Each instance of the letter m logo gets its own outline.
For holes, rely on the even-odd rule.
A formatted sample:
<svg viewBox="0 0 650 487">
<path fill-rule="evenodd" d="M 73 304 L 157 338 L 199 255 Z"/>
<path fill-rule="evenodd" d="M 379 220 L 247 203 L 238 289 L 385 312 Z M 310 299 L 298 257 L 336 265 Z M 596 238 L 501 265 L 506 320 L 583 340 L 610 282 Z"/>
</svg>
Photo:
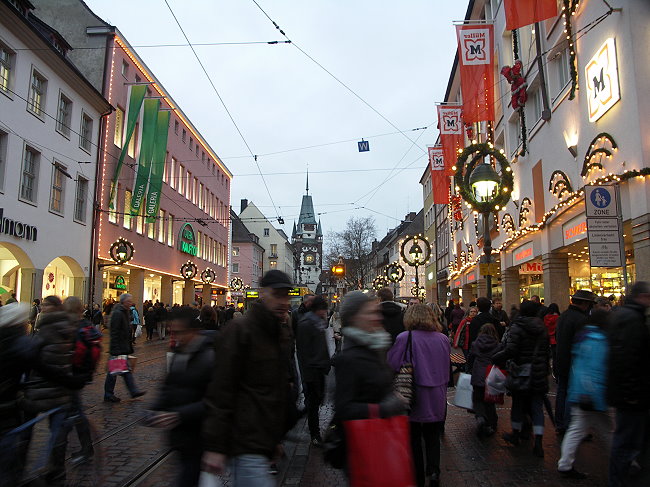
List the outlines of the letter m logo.
<svg viewBox="0 0 650 487">
<path fill-rule="evenodd" d="M 604 68 L 601 68 L 600 71 L 599 75 L 593 77 L 593 82 L 594 98 L 598 98 L 599 93 L 605 90 L 606 86 L 605 87 L 604 76 Z"/>
</svg>

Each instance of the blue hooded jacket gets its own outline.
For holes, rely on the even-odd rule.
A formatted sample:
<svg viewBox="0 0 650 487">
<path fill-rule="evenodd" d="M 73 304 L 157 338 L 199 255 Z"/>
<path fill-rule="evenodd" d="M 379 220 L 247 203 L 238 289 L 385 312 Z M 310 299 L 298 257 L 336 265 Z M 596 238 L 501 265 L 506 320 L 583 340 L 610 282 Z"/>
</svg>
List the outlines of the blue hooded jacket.
<svg viewBox="0 0 650 487">
<path fill-rule="evenodd" d="M 576 337 L 572 350 L 572 357 L 568 396 L 567 400 L 572 404 L 581 405 L 590 405 L 593 410 L 605 412 L 608 408 L 606 399 L 607 385 L 609 345 L 606 336 L 600 328 L 588 324 Z"/>
</svg>

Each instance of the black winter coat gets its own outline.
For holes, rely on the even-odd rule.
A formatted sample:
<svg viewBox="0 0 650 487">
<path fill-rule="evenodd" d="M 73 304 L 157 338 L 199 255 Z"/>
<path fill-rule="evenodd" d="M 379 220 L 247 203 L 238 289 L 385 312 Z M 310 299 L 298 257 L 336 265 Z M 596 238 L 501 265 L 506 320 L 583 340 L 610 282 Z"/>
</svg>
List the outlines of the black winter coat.
<svg viewBox="0 0 650 487">
<path fill-rule="evenodd" d="M 72 358 L 78 327 L 65 312 L 52 312 L 40 314 L 40 324 L 35 346 L 39 349 L 37 361 L 47 367 L 64 376 L 72 377 Z M 72 396 L 72 390 L 61 381 L 45 378 L 39 370 L 33 370 L 30 374 L 25 389 L 23 408 L 31 414 L 45 411 L 69 403 Z"/>
<path fill-rule="evenodd" d="M 645 309 L 640 305 L 628 299 L 625 305 L 616 309 L 611 315 L 609 335 L 610 350 L 609 357 L 608 401 L 610 405 L 622 410 L 640 411 L 650 409 L 650 366 L 647 358 L 650 347 L 650 333 L 646 324 Z"/>
<path fill-rule="evenodd" d="M 131 312 L 125 308 L 122 304 L 118 303 L 113 306 L 110 318 L 110 344 L 109 353 L 111 356 L 128 355 L 133 353 L 132 339 Z"/>
<path fill-rule="evenodd" d="M 214 371 L 215 354 L 213 344 L 213 337 L 205 335 L 200 335 L 183 350 L 175 353 L 171 362 L 169 371 L 157 399 L 151 409 L 158 411 L 177 412 L 180 416 L 180 423 L 169 432 L 171 447 L 183 449 L 193 448 L 200 449 L 201 441 L 201 428 L 205 413 L 205 406 L 203 400 Z"/>
<path fill-rule="evenodd" d="M 556 327 L 556 338 L 557 344 L 555 362 L 554 366 L 556 374 L 560 377 L 568 379 L 571 367 L 571 355 L 575 334 L 585 325 L 588 315 L 575 305 L 570 305 L 567 310 L 560 314 Z"/>
<path fill-rule="evenodd" d="M 495 328 L 500 327 L 496 321 L 493 315 L 489 312 L 482 312 L 478 314 L 473 318 L 469 324 L 469 346 L 471 350 L 472 343 L 477 339 L 480 330 L 483 325 L 490 323 L 494 324 Z"/>
<path fill-rule="evenodd" d="M 492 357 L 497 351 L 500 345 L 498 341 L 489 335 L 485 334 L 478 336 L 471 347 L 467 362 L 468 368 L 471 372 L 471 385 L 477 387 L 485 387 L 486 373 L 487 367 L 492 364 Z"/>
<path fill-rule="evenodd" d="M 270 458 L 287 431 L 290 390 L 290 383 L 296 379 L 290 375 L 292 357 L 293 337 L 290 327 L 283 324 L 259 301 L 251 305 L 247 313 L 223 327 L 216 344 L 214 374 L 205 398 L 206 416 L 202 429 L 206 450 L 232 456 L 247 454 L 259 454 Z"/>
<path fill-rule="evenodd" d="M 367 419 L 369 415 L 368 404 L 379 404 L 384 398 L 393 392 L 393 384 L 394 372 L 387 364 L 384 352 L 374 351 L 357 343 L 350 337 L 346 337 L 343 351 L 336 356 L 334 363 L 336 375 L 335 408 L 335 420 L 340 421 L 362 419 Z"/>
<path fill-rule="evenodd" d="M 393 345 L 397 336 L 405 330 L 403 323 L 403 307 L 392 301 L 385 301 L 380 303 L 380 311 L 383 317 L 383 327 L 391 336 Z"/>
<path fill-rule="evenodd" d="M 331 364 L 325 331 L 327 323 L 313 312 L 307 312 L 300 320 L 296 329 L 296 351 L 303 382 L 316 380 L 325 375 L 329 372 Z"/>
<path fill-rule="evenodd" d="M 518 316 L 511 325 L 504 349 L 496 353 L 492 359 L 495 364 L 504 367 L 507 360 L 512 359 L 517 365 L 532 364 L 531 370 L 532 392 L 539 393 L 548 393 L 549 357 L 549 340 L 546 328 L 541 319 L 537 318 Z"/>
</svg>

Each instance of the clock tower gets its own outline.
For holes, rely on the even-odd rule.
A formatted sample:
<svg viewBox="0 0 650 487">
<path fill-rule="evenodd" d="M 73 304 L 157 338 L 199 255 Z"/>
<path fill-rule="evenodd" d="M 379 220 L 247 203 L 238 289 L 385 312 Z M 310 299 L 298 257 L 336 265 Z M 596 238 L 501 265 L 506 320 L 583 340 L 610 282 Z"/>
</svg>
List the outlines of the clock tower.
<svg viewBox="0 0 650 487">
<path fill-rule="evenodd" d="M 298 223 L 294 223 L 292 235 L 292 241 L 298 260 L 297 278 L 299 286 L 307 287 L 310 291 L 315 293 L 320 282 L 319 280 L 322 270 L 322 252 L 323 236 L 320 221 L 316 220 L 312 197 L 309 193 L 308 173 L 307 175 L 306 194 L 302 196 L 301 208 Z"/>
</svg>

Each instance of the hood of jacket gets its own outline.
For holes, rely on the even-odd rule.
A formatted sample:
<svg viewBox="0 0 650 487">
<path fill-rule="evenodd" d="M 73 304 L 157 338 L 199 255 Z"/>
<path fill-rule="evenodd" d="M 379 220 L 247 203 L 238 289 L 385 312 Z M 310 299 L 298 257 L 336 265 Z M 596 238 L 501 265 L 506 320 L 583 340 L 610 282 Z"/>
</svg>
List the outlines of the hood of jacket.
<svg viewBox="0 0 650 487">
<path fill-rule="evenodd" d="M 387 317 L 395 317 L 401 315 L 403 309 L 400 305 L 393 301 L 385 301 L 380 303 L 380 306 L 382 314 Z"/>
<path fill-rule="evenodd" d="M 537 336 L 545 332 L 546 328 L 543 322 L 540 318 L 534 317 L 528 317 L 518 316 L 514 323 L 519 326 L 528 334 L 533 336 Z"/>
<path fill-rule="evenodd" d="M 54 312 L 42 313 L 40 319 L 39 328 L 43 328 L 43 327 L 58 323 L 68 323 L 71 321 L 69 315 L 63 311 L 56 311 Z"/>
<path fill-rule="evenodd" d="M 302 316 L 301 321 L 307 322 L 309 324 L 320 330 L 324 330 L 328 324 L 326 320 L 322 318 L 312 311 L 310 311 Z"/>
<path fill-rule="evenodd" d="M 494 350 L 494 348 L 500 343 L 496 339 L 491 336 L 486 334 L 481 334 L 483 335 L 479 335 L 473 343 L 479 353 L 488 353 Z"/>
</svg>

